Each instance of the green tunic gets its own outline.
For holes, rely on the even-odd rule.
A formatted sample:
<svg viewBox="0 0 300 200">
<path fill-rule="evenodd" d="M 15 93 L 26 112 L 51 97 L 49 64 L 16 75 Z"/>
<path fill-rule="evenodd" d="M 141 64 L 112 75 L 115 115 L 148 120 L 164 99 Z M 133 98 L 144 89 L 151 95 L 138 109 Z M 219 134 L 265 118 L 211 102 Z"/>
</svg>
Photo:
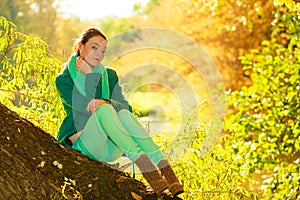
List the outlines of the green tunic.
<svg viewBox="0 0 300 200">
<path fill-rule="evenodd" d="M 87 121 L 90 117 L 92 113 L 86 111 L 86 108 L 89 102 L 93 99 L 101 99 L 102 97 L 101 91 L 102 85 L 101 77 L 96 73 L 87 74 L 85 84 L 86 92 L 86 96 L 82 96 L 74 84 L 67 67 L 63 72 L 56 77 L 56 86 L 60 97 L 61 97 L 65 112 L 66 116 L 61 125 L 57 137 L 57 139 L 64 145 L 71 147 L 72 144 L 68 138 L 75 133 L 83 129 Z M 114 108 L 117 112 L 123 109 L 126 109 L 132 112 L 132 108 L 125 99 L 122 93 L 122 90 L 119 84 L 119 80 L 115 70 L 107 67 L 108 83 L 109 81 L 110 98 L 109 100 L 112 104 Z"/>
</svg>

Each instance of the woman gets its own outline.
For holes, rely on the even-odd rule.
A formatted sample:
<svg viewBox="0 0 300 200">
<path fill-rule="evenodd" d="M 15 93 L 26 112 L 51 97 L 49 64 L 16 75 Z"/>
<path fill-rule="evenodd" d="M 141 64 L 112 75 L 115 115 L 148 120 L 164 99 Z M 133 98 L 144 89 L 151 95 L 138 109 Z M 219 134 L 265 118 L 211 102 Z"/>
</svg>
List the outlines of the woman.
<svg viewBox="0 0 300 200">
<path fill-rule="evenodd" d="M 175 196 L 183 192 L 183 188 L 171 167 L 169 163 L 164 157 L 158 147 L 152 140 L 144 128 L 135 118 L 132 113 L 132 108 L 124 98 L 118 81 L 118 77 L 116 73 L 113 69 L 105 67 L 101 64 L 107 45 L 107 37 L 96 28 L 89 28 L 82 33 L 78 41 L 75 42 L 74 51 L 66 65 L 64 70 L 56 79 L 56 85 L 64 107 L 66 114 L 58 133 L 58 140 L 63 144 L 74 149 L 91 158 L 104 162 L 109 162 L 115 160 L 124 154 L 137 165 L 145 178 L 156 193 L 159 193 L 168 188 L 171 193 Z"/>
</svg>

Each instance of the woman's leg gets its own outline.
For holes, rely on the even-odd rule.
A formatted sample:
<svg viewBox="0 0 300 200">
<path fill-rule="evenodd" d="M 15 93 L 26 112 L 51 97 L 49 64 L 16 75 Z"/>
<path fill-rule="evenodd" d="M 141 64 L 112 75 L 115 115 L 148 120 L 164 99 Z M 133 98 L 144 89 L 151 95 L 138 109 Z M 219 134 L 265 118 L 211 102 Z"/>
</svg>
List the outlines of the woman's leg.
<svg viewBox="0 0 300 200">
<path fill-rule="evenodd" d="M 157 165 L 160 161 L 165 159 L 162 153 L 159 148 L 153 141 L 150 136 L 145 129 L 140 123 L 134 116 L 132 113 L 127 110 L 122 110 L 118 112 L 118 114 L 119 118 L 122 123 L 122 124 L 131 136 L 132 138 L 146 154 L 151 160 L 153 163 Z"/>
<path fill-rule="evenodd" d="M 123 126 L 118 117 L 117 114 L 111 105 L 103 104 L 96 111 L 90 118 L 87 123 L 81 135 L 75 143 L 73 148 L 77 149 L 79 148 L 88 155 L 99 160 L 107 162 L 108 161 L 112 161 L 118 155 L 120 156 L 122 151 L 134 162 L 140 155 L 144 154 L 143 150 L 133 141 L 131 137 Z"/>
<path fill-rule="evenodd" d="M 96 111 L 91 117 L 88 121 L 85 128 L 80 136 L 76 141 L 73 148 L 83 151 L 83 153 L 93 158 L 97 158 L 102 161 L 111 160 L 114 155 L 120 155 L 121 150 L 133 161 L 135 162 L 140 169 L 144 177 L 148 182 L 155 192 L 159 193 L 167 188 L 167 182 L 162 178 L 157 169 L 153 164 L 151 160 L 146 156 L 144 151 L 139 147 L 125 129 L 120 121 L 118 116 L 116 112 L 111 105 L 103 104 Z"/>
<path fill-rule="evenodd" d="M 104 129 L 98 122 L 98 120 L 97 115 L 93 114 L 87 122 L 87 123 L 80 136 L 75 142 L 72 147 L 72 148 L 93 159 L 105 162 L 110 162 L 115 160 L 119 158 L 124 152 L 113 143 L 109 138 Z"/>
<path fill-rule="evenodd" d="M 130 134 L 133 139 L 156 165 L 160 170 L 162 174 L 166 179 L 169 185 L 168 186 L 170 192 L 175 196 L 176 196 L 184 192 L 183 186 L 179 181 L 168 161 L 166 160 L 165 159 L 158 147 L 153 141 L 142 125 L 139 122 L 133 115 L 133 114 L 126 110 L 122 110 L 118 112 L 118 115 L 123 125 Z"/>
</svg>

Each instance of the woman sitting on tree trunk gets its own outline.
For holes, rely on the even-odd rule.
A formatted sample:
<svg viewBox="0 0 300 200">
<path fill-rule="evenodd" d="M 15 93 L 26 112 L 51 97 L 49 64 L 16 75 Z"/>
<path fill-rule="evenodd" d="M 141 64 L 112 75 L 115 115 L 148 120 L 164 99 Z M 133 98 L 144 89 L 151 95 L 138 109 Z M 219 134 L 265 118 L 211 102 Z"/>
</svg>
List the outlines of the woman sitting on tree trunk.
<svg viewBox="0 0 300 200">
<path fill-rule="evenodd" d="M 58 139 L 62 144 L 72 148 L 93 159 L 105 162 L 110 162 L 115 160 L 124 154 L 138 166 L 144 177 L 157 194 L 167 189 L 175 196 L 184 192 L 183 188 L 169 163 L 162 154 L 160 150 L 143 127 L 132 114 L 132 108 L 124 98 L 118 81 L 118 77 L 115 70 L 103 66 L 101 62 L 103 60 L 105 51 L 107 46 L 107 38 L 102 32 L 95 28 L 89 28 L 84 31 L 79 39 L 74 46 L 74 52 L 71 56 L 66 64 L 63 72 L 56 77 L 56 85 L 66 113 L 66 117 L 63 121 L 58 134 Z"/>
</svg>

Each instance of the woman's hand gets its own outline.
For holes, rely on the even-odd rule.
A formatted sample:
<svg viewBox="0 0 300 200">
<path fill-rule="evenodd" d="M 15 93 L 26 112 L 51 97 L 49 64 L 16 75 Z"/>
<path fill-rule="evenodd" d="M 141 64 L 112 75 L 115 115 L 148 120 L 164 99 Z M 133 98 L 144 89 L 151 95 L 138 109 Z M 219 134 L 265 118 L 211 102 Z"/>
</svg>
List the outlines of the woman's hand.
<svg viewBox="0 0 300 200">
<path fill-rule="evenodd" d="M 105 104 L 110 104 L 110 102 L 106 100 L 102 99 L 92 99 L 88 104 L 87 108 L 85 109 L 89 112 L 92 112 L 93 113 L 97 110 L 100 105 Z"/>
<path fill-rule="evenodd" d="M 76 58 L 76 69 L 84 74 L 87 74 L 92 73 L 92 67 L 85 61 L 83 57 L 80 56 Z"/>
</svg>

